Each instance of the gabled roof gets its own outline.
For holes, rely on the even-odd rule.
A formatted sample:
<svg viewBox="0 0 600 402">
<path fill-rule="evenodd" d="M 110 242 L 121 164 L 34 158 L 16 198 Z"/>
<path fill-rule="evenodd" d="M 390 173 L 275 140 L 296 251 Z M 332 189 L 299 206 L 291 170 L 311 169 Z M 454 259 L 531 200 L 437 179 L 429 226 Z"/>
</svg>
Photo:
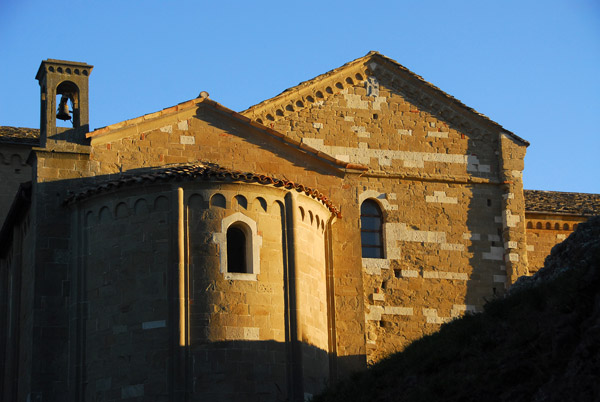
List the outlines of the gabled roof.
<svg viewBox="0 0 600 402">
<path fill-rule="evenodd" d="M 323 81 L 329 81 L 334 77 L 338 75 L 343 75 L 344 72 L 354 67 L 367 65 L 371 62 L 376 62 L 378 66 L 381 66 L 387 69 L 393 74 L 404 79 L 405 90 L 412 91 L 416 89 L 422 89 L 428 91 L 431 95 L 436 96 L 444 100 L 447 106 L 463 112 L 480 122 L 490 125 L 514 138 L 525 145 L 529 145 L 529 142 L 509 131 L 497 123 L 438 88 L 420 76 L 414 73 L 396 61 L 381 54 L 375 51 L 371 51 L 364 56 L 347 63 L 340 67 L 320 75 L 312 79 L 302 82 L 295 86 L 287 89 L 278 95 L 257 104 L 241 112 L 244 116 L 255 116 L 260 115 L 263 110 L 277 108 L 278 104 L 288 104 L 290 95 L 304 92 L 311 87 L 318 87 Z M 313 96 L 309 96 L 309 103 L 311 99 L 316 100 Z M 344 80 L 341 80 L 340 84 L 344 85 Z M 307 98 L 303 98 L 303 104 Z"/>
<path fill-rule="evenodd" d="M 549 191 L 531 190 L 524 190 L 526 212 L 537 213 L 544 213 L 589 216 L 600 215 L 600 194 L 578 193 Z"/>
<path fill-rule="evenodd" d="M 73 203 L 90 197 L 94 195 L 128 186 L 148 184 L 172 181 L 201 181 L 234 182 L 254 183 L 284 188 L 288 190 L 296 190 L 320 201 L 337 217 L 342 217 L 339 209 L 322 193 L 315 189 L 288 180 L 280 179 L 265 175 L 248 172 L 243 172 L 226 169 L 216 164 L 205 162 L 200 162 L 193 164 L 177 164 L 149 170 L 143 173 L 121 175 L 119 178 L 107 181 L 99 185 L 92 187 L 71 195 L 65 200 L 66 204 Z"/>
<path fill-rule="evenodd" d="M 39 129 L 28 128 L 20 127 L 4 126 L 0 126 L 0 143 L 7 143 L 29 145 L 39 145 L 40 131 Z"/>
<path fill-rule="evenodd" d="M 86 134 L 86 138 L 99 138 L 103 136 L 119 130 L 135 126 L 151 120 L 175 114 L 190 109 L 195 109 L 200 105 L 207 106 L 240 122 L 248 126 L 261 131 L 271 137 L 276 139 L 285 146 L 294 148 L 302 152 L 336 167 L 349 170 L 367 171 L 367 167 L 359 164 L 355 164 L 342 161 L 315 149 L 299 141 L 291 139 L 277 131 L 238 113 L 206 97 L 199 97 L 159 111 L 97 129 Z"/>
</svg>

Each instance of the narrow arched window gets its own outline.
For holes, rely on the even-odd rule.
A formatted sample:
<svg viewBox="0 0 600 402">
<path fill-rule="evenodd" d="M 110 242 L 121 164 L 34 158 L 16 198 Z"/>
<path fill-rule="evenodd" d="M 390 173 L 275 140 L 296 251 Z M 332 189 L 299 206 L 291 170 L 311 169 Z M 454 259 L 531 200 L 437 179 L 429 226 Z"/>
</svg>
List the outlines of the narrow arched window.
<svg viewBox="0 0 600 402">
<path fill-rule="evenodd" d="M 247 237 L 245 231 L 240 226 L 232 225 L 227 229 L 227 272 L 234 273 L 248 273 L 247 250 Z"/>
<path fill-rule="evenodd" d="M 372 200 L 365 200 L 361 206 L 361 213 L 360 217 L 361 225 L 361 234 L 362 256 L 364 258 L 384 258 L 382 227 L 383 220 L 381 210 L 376 202 Z"/>
</svg>

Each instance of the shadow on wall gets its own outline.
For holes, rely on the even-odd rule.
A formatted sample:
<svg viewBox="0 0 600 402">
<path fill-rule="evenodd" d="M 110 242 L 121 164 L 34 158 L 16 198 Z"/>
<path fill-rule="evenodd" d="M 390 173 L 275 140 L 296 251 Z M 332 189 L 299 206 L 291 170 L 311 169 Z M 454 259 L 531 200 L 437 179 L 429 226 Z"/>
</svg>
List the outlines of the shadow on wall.
<svg viewBox="0 0 600 402">
<path fill-rule="evenodd" d="M 16 337 L 14 362 L 26 360 L 27 364 L 18 363 L 22 374 L 15 380 L 19 395 L 38 393 L 52 399 L 122 399 L 140 397 L 155 401 L 203 400 L 208 398 L 221 401 L 304 401 L 305 395 L 319 392 L 329 381 L 330 356 L 327 351 L 286 336 L 286 342 L 243 340 L 212 342 L 205 341 L 207 326 L 219 333 L 212 338 L 225 339 L 225 324 L 202 313 L 199 300 L 191 301 L 188 327 L 191 346 L 180 347 L 180 322 L 177 269 L 177 234 L 176 218 L 173 213 L 175 194 L 172 183 L 153 183 L 153 189 L 143 188 L 143 193 L 152 193 L 151 202 L 134 202 L 128 207 L 123 201 L 129 196 L 135 196 L 140 189 L 113 187 L 120 195 L 108 191 L 101 197 L 90 197 L 90 203 L 109 199 L 108 207 L 101 201 L 93 208 L 86 208 L 86 203 L 64 206 L 66 191 L 91 184 L 96 179 L 73 179 L 36 184 L 38 192 L 30 211 L 40 222 L 32 229 L 39 238 L 52 237 L 53 241 L 38 246 L 35 263 L 26 263 L 25 272 L 32 271 L 23 282 L 25 287 L 35 282 L 37 292 L 23 291 L 22 312 L 28 315 L 37 300 L 44 300 L 35 312 L 37 321 L 19 324 L 21 336 Z M 362 356 L 338 358 L 337 364 L 343 367 Z M 32 378 L 32 385 L 25 384 L 24 378 Z M 227 323 L 235 327 L 242 324 Z"/>
<path fill-rule="evenodd" d="M 429 115 L 439 121 L 431 121 L 427 127 L 430 144 L 437 145 L 450 156 L 466 156 L 464 161 L 440 164 L 435 173 L 441 180 L 422 181 L 424 198 L 414 198 L 415 205 L 407 207 L 405 212 L 399 211 L 400 221 L 414 226 L 408 229 L 412 238 L 401 244 L 403 257 L 415 270 L 415 287 L 420 292 L 419 309 L 415 309 L 415 321 L 420 319 L 418 332 L 423 335 L 438 330 L 438 326 L 467 312 L 480 311 L 486 301 L 503 294 L 506 281 L 506 272 L 504 268 L 504 236 L 502 218 L 505 207 L 503 196 L 508 191 L 502 183 L 501 148 L 500 138 L 493 133 L 495 129 L 462 117 L 461 113 L 443 108 L 430 94 L 401 87 L 400 81 L 381 75 L 380 83 L 418 108 L 417 112 Z M 405 285 L 412 279 L 396 275 L 397 281 L 403 281 L 407 294 L 415 294 L 414 290 Z M 434 162 L 425 161 L 421 169 L 431 168 Z M 408 146 L 415 140 L 412 136 L 404 140 Z M 406 298 L 401 301 L 407 303 L 413 302 Z M 395 330 L 394 322 L 388 325 Z M 383 327 L 389 323 L 382 321 Z"/>
<path fill-rule="evenodd" d="M 267 134 L 262 130 L 249 126 L 243 126 L 243 123 L 234 121 L 228 122 L 226 119 L 209 112 L 206 106 L 200 104 L 196 113 L 196 118 L 215 128 L 220 131 L 234 137 L 238 137 L 240 141 L 244 142 L 263 149 L 286 160 L 291 162 L 295 167 L 306 169 L 320 175 L 342 177 L 344 173 L 339 169 L 316 157 L 312 159 L 313 165 L 306 164 L 306 154 L 302 151 L 297 150 L 292 146 L 282 147 L 280 142 L 275 136 L 271 136 Z M 224 161 L 222 154 L 212 156 L 209 154 L 208 159 Z M 277 172 L 266 172 L 260 169 L 260 173 L 267 174 L 273 174 Z M 234 153 L 230 156 L 235 159 L 238 155 Z M 230 166 L 222 166 L 230 169 Z"/>
<path fill-rule="evenodd" d="M 330 380 L 319 376 L 319 372 L 327 373 L 328 357 L 327 352 L 306 343 L 301 343 L 303 365 L 302 370 L 304 378 L 295 378 L 292 374 L 294 364 L 291 343 L 271 341 L 224 341 L 189 346 L 190 360 L 186 374 L 188 391 L 194 398 L 198 397 L 221 401 L 302 401 L 305 395 L 322 390 Z M 312 389 L 308 389 L 295 382 L 303 380 Z M 299 395 L 299 389 L 305 393 Z"/>
</svg>

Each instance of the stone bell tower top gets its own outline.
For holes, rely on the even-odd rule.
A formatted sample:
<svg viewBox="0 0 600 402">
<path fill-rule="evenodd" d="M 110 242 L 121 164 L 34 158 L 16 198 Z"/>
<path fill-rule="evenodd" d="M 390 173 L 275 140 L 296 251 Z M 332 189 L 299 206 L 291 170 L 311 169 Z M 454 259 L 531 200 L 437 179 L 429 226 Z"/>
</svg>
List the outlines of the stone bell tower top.
<svg viewBox="0 0 600 402">
<path fill-rule="evenodd" d="M 81 144 L 86 144 L 85 133 L 89 132 L 89 105 L 88 101 L 89 79 L 93 66 L 84 63 L 51 59 L 47 59 L 41 63 L 35 78 L 39 81 L 41 93 L 40 142 L 42 147 L 46 147 L 48 140 L 73 142 Z M 57 118 L 64 120 L 72 120 L 72 127 L 57 127 Z M 61 98 L 57 101 L 59 94 Z"/>
</svg>

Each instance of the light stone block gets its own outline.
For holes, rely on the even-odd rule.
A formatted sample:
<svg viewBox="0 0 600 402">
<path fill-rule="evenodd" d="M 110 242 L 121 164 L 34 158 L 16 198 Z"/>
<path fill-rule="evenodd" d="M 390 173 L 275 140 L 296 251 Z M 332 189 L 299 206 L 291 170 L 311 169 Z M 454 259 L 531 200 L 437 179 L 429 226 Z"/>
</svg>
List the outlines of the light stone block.
<svg viewBox="0 0 600 402">
<path fill-rule="evenodd" d="M 367 101 L 362 100 L 361 96 L 360 95 L 350 94 L 345 94 L 343 95 L 346 101 L 346 107 L 352 109 L 369 109 L 369 102 Z"/>
<path fill-rule="evenodd" d="M 509 253 L 507 256 L 508 261 L 513 262 L 518 262 L 519 260 L 519 254 L 515 253 Z"/>
<path fill-rule="evenodd" d="M 182 136 L 184 135 L 180 136 L 180 144 L 184 144 L 191 145 L 195 144 L 195 137 L 193 136 Z"/>
<path fill-rule="evenodd" d="M 372 104 L 373 111 L 374 110 L 381 110 L 381 105 L 385 103 L 386 101 L 386 97 L 376 96 Z"/>
<path fill-rule="evenodd" d="M 468 280 L 468 275 L 465 273 L 448 272 L 440 271 L 423 271 L 423 278 L 428 279 L 436 279 L 459 280 Z"/>
<path fill-rule="evenodd" d="M 451 310 L 451 317 L 454 318 L 461 316 L 466 312 L 474 313 L 478 311 L 475 305 L 465 304 L 454 304 Z"/>
<path fill-rule="evenodd" d="M 440 203 L 457 204 L 457 198 L 455 197 L 447 197 L 445 192 L 441 191 L 434 191 L 434 195 L 432 196 L 426 196 L 426 202 L 436 203 Z"/>
<path fill-rule="evenodd" d="M 490 247 L 490 252 L 483 252 L 483 257 L 481 258 L 488 260 L 492 260 L 503 261 L 504 259 L 504 248 L 502 247 L 492 247 L 494 246 Z"/>
<path fill-rule="evenodd" d="M 188 121 L 186 120 L 184 120 L 177 123 L 177 125 L 178 129 L 182 131 L 187 131 L 189 128 Z"/>
<path fill-rule="evenodd" d="M 493 275 L 493 282 L 498 283 L 506 283 L 507 281 L 507 276 L 503 275 Z"/>
<path fill-rule="evenodd" d="M 259 340 L 260 329 L 256 327 L 237 327 L 225 326 L 226 334 L 226 339 L 231 340 Z"/>
<path fill-rule="evenodd" d="M 511 211 L 509 210 L 504 210 L 502 213 L 502 221 L 504 226 L 507 227 L 515 227 L 518 225 L 516 224 L 520 222 L 520 216 L 518 215 L 512 215 Z"/>
<path fill-rule="evenodd" d="M 168 125 L 168 126 L 161 127 L 160 130 L 161 132 L 172 133 L 173 129 L 172 125 Z"/>
<path fill-rule="evenodd" d="M 398 315 L 409 316 L 413 315 L 413 308 L 408 307 L 394 306 L 386 306 L 385 305 L 383 314 L 388 315 Z"/>
<path fill-rule="evenodd" d="M 407 278 L 414 278 L 419 277 L 419 271 L 415 270 L 401 270 L 400 272 L 402 277 Z"/>
<path fill-rule="evenodd" d="M 160 320 L 156 321 L 150 321 L 142 323 L 142 329 L 146 330 L 160 328 L 166 327 L 166 320 Z"/>
<path fill-rule="evenodd" d="M 358 148 L 353 147 L 335 146 L 324 145 L 323 139 L 307 138 L 302 138 L 302 142 L 312 147 L 329 155 L 335 155 L 339 154 L 348 155 L 352 163 L 364 164 L 369 165 L 371 158 L 403 161 L 404 167 L 411 167 L 422 168 L 426 162 L 433 162 L 466 165 L 468 158 L 478 158 L 471 156 L 468 157 L 463 154 L 433 153 L 378 149 L 369 149 L 367 143 L 360 143 Z"/>
<path fill-rule="evenodd" d="M 449 251 L 463 251 L 465 250 L 465 246 L 461 244 L 442 243 L 440 247 L 442 250 Z"/>
<path fill-rule="evenodd" d="M 429 130 L 426 136 L 426 137 L 439 138 L 448 138 L 449 132 L 430 131 Z"/>
<path fill-rule="evenodd" d="M 439 324 L 439 325 L 443 324 L 452 320 L 452 318 L 450 317 L 427 317 L 427 318 L 426 322 L 432 324 Z"/>
<path fill-rule="evenodd" d="M 427 317 L 437 317 L 437 309 L 425 308 L 423 308 L 422 311 L 423 315 Z"/>
<path fill-rule="evenodd" d="M 384 306 L 367 305 L 368 312 L 366 313 L 365 314 L 365 320 L 368 321 L 377 321 L 381 320 L 381 316 L 384 312 Z"/>
</svg>

